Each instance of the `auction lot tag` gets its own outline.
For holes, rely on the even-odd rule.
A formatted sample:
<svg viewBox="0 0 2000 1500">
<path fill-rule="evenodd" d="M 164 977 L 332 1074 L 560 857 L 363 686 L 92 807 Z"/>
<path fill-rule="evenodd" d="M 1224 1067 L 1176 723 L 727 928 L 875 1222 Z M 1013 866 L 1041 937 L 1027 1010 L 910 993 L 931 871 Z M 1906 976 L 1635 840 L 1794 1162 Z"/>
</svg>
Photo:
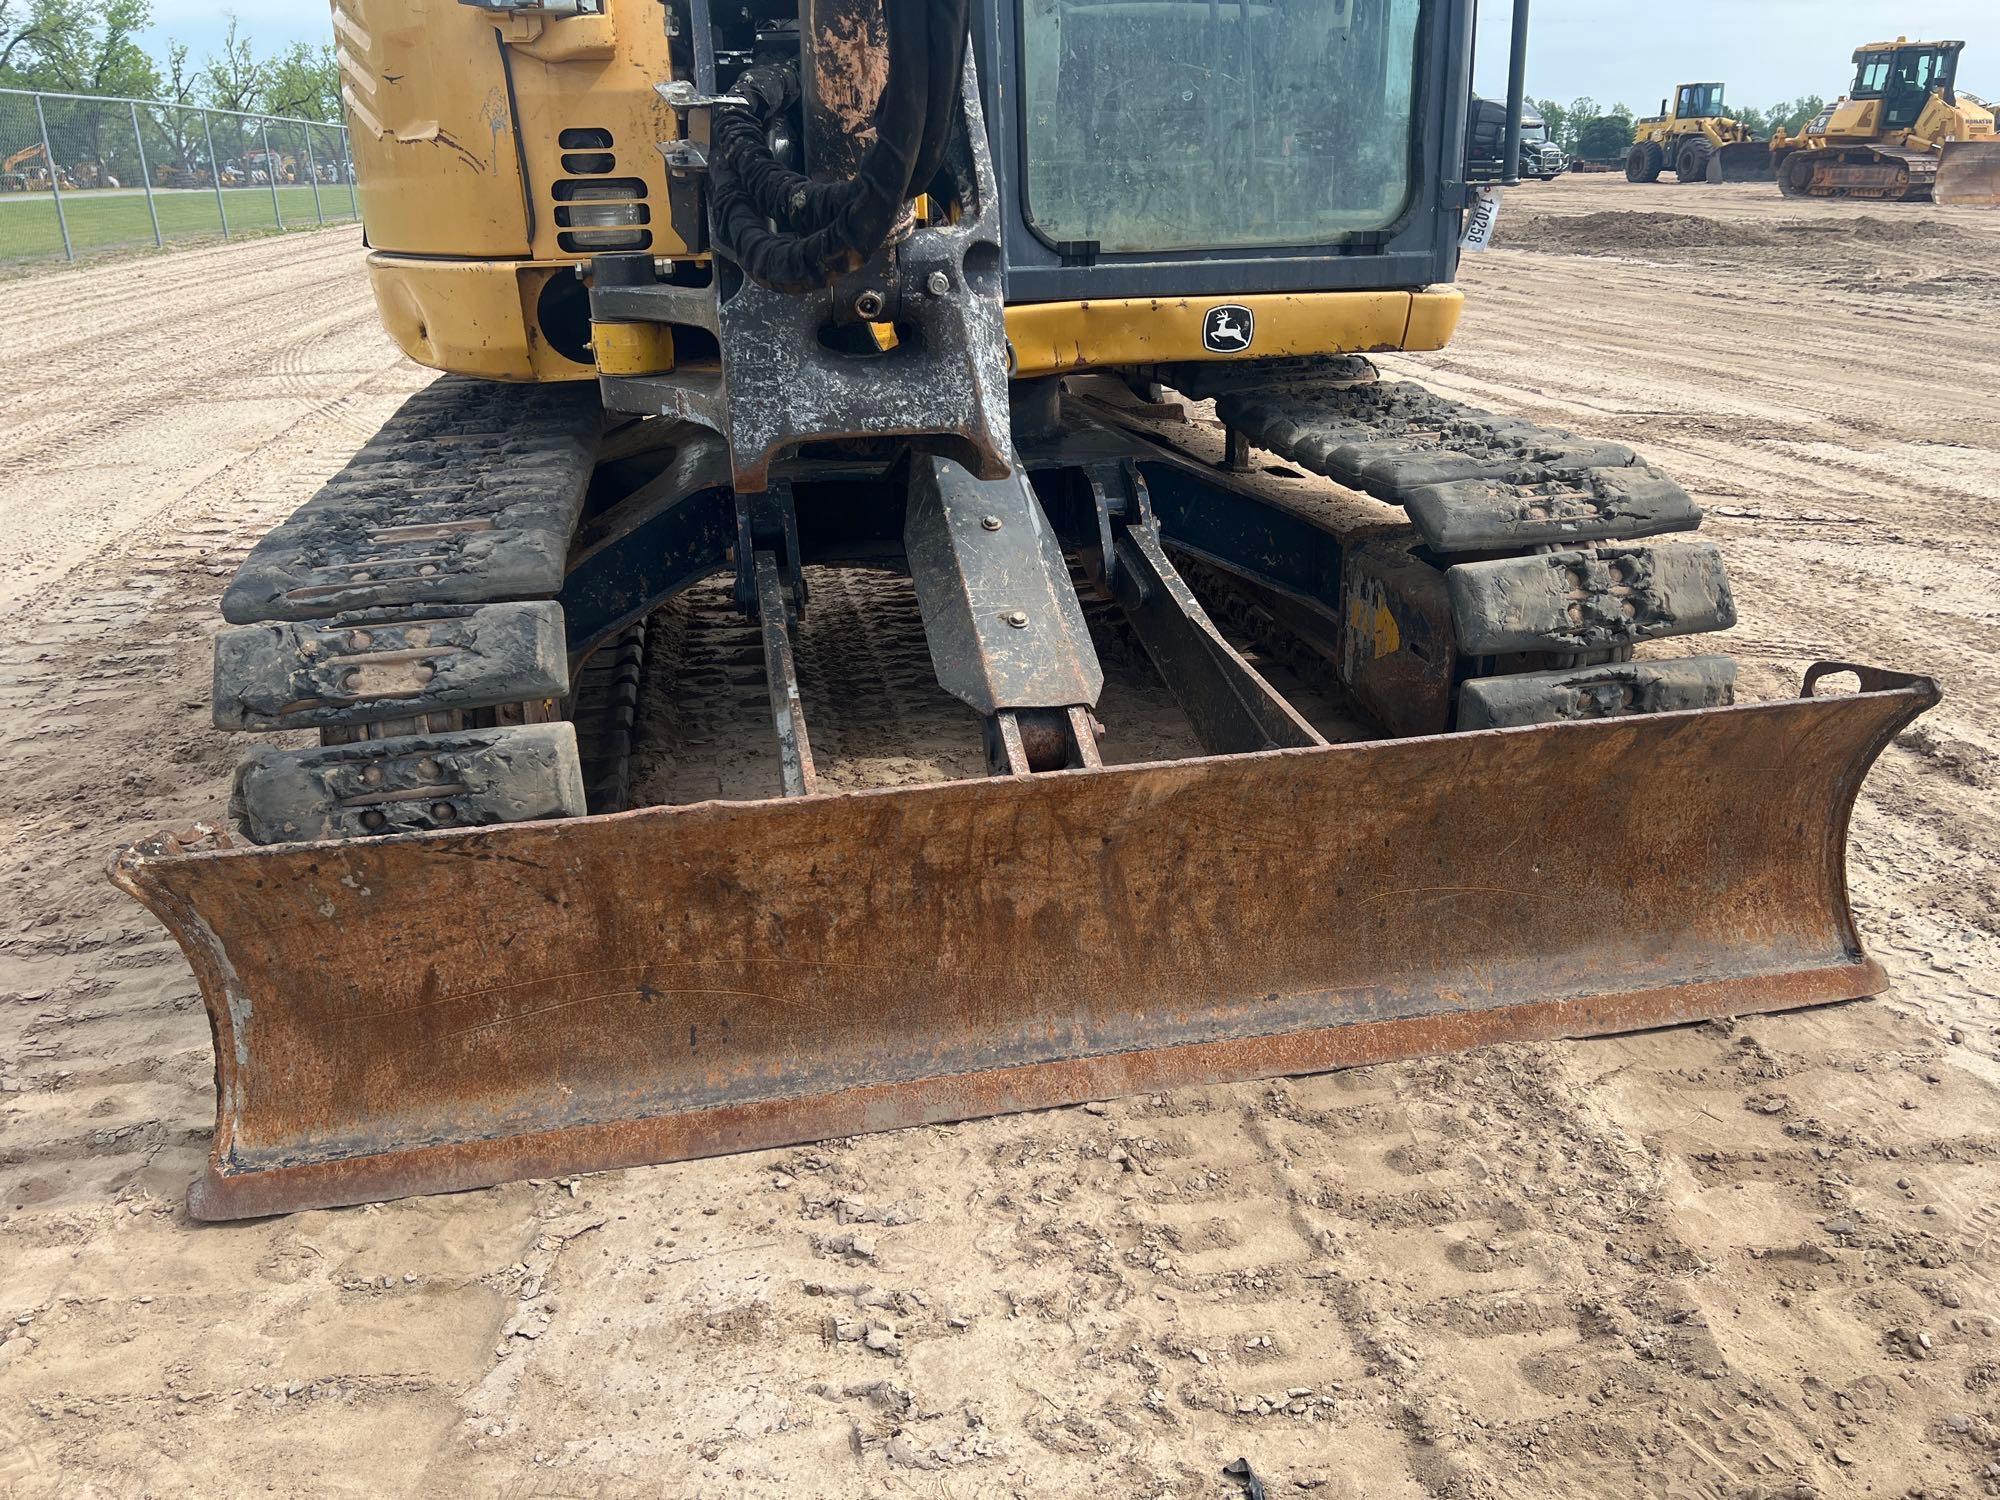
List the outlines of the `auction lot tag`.
<svg viewBox="0 0 2000 1500">
<path fill-rule="evenodd" d="M 1477 252 L 1488 248 L 1498 221 L 1502 189 L 1495 185 L 1481 185 L 1475 191 L 1475 201 L 1467 216 L 1461 242 L 1461 249 Z"/>
</svg>

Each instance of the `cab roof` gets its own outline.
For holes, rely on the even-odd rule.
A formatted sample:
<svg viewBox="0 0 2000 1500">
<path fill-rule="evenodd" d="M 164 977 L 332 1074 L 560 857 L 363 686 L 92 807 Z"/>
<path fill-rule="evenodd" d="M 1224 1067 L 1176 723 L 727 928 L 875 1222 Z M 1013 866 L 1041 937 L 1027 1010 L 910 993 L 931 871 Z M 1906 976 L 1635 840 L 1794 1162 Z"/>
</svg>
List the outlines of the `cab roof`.
<svg viewBox="0 0 2000 1500">
<path fill-rule="evenodd" d="M 1867 44 L 1857 49 L 1854 55 L 1856 62 L 1864 55 L 1899 50 L 1919 50 L 1962 51 L 1966 44 L 1961 40 L 1927 41 L 1913 41 L 1907 38 L 1899 38 L 1895 40 Z"/>
</svg>

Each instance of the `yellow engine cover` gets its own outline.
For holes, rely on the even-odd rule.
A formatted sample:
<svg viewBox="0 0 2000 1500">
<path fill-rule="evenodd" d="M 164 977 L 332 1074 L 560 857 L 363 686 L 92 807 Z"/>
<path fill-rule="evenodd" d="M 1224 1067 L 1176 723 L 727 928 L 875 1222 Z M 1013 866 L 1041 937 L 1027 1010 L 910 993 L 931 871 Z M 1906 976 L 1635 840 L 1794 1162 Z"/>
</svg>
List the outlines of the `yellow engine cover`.
<svg viewBox="0 0 2000 1500">
<path fill-rule="evenodd" d="M 687 246 L 673 233 L 665 165 L 656 143 L 677 135 L 676 117 L 653 88 L 673 75 L 658 4 L 612 0 L 603 16 L 511 16 L 438 0 L 333 0 L 336 51 L 370 246 L 390 254 L 476 258 L 582 259 L 597 249 L 650 249 L 661 255 L 684 254 Z M 608 229 L 580 219 L 593 215 L 637 220 Z M 609 243 L 604 236 L 622 232 L 629 243 Z"/>
<path fill-rule="evenodd" d="M 627 327 L 593 331 L 575 265 L 605 251 L 642 251 L 670 259 L 692 253 L 675 226 L 674 188 L 658 144 L 679 135 L 678 118 L 654 87 L 674 77 L 668 38 L 657 0 L 604 0 L 604 14 L 555 17 L 490 10 L 446 0 L 332 0 L 337 57 L 371 256 L 370 275 L 384 326 L 412 359 L 434 368 L 492 380 L 561 381 L 671 369 L 672 337 L 643 339 Z M 1201 344 L 1202 303 L 1166 296 L 1010 308 L 1008 323 L 1020 375 L 1213 358 Z M 1441 348 L 1456 324 L 1463 299 L 1446 286 L 1425 291 L 1357 290 L 1234 298 L 1259 309 L 1260 355 Z M 699 205 L 683 187 L 683 215 Z"/>
</svg>

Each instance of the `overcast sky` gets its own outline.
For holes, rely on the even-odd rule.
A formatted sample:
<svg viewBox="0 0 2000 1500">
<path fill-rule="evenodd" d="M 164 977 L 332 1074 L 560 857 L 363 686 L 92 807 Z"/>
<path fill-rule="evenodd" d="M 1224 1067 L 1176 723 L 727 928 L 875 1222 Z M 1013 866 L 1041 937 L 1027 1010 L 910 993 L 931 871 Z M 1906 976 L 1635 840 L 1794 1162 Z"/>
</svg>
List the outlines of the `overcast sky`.
<svg viewBox="0 0 2000 1500">
<path fill-rule="evenodd" d="M 1811 93 L 1830 98 L 1843 91 L 1852 74 L 1851 55 L 1858 45 L 1902 35 L 1967 42 L 1960 82 L 1985 98 L 2000 95 L 2000 0 L 1729 0 L 1678 0 L 1670 6 L 1641 5 L 1619 0 L 1532 0 L 1528 85 L 1530 95 L 1566 102 L 1586 94 L 1605 104 L 1624 102 L 1647 114 L 1679 83 L 1718 80 L 1728 84 L 1728 97 L 1761 106 Z M 1478 75 L 1480 91 L 1504 97 L 1511 7 L 1506 0 L 1482 0 Z"/>
<path fill-rule="evenodd" d="M 2000 0 L 1727 0 L 1677 0 L 1673 5 L 1640 5 L 1628 0 L 1533 0 L 1529 92 L 1564 102 L 1586 94 L 1606 104 L 1622 101 L 1645 114 L 1677 83 L 1720 79 L 1730 85 L 1730 97 L 1762 106 L 1808 93 L 1836 96 L 1851 76 L 1850 53 L 1862 42 L 1890 39 L 1897 27 L 1916 37 L 1962 39 L 1969 45 L 1961 79 L 1975 94 L 2000 96 Z M 237 0 L 230 8 L 266 52 L 295 40 L 329 40 L 329 12 L 322 0 Z M 155 44 L 170 36 L 190 43 L 197 58 L 216 47 L 225 24 L 215 0 L 153 0 Z M 1482 0 L 1481 92 L 1504 93 L 1510 8 L 1507 0 Z"/>
</svg>

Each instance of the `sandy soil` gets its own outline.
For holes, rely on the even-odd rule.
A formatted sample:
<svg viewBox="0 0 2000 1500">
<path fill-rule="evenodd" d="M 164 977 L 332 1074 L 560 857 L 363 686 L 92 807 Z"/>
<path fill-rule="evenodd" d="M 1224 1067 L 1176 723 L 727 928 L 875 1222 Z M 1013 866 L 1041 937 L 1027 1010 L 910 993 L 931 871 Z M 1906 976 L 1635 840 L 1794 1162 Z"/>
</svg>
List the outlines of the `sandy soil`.
<svg viewBox="0 0 2000 1500">
<path fill-rule="evenodd" d="M 180 1209 L 210 1122 L 208 1039 L 192 981 L 173 946 L 99 874 L 122 837 L 216 812 L 236 748 L 205 726 L 212 601 L 250 539 L 295 507 L 420 380 L 375 330 L 350 232 L 259 242 L 0 286 L 0 588 L 11 622 L 0 655 L 0 1369 L 0 1492 L 773 1496 L 1232 1496 L 1223 1465 L 1246 1455 L 1276 1496 L 1932 1496 L 2000 1493 L 1999 718 L 1989 662 L 2000 645 L 2000 217 L 1915 208 L 1855 213 L 1757 191 L 1574 179 L 1511 196 L 1499 247 L 1467 268 L 1472 310 L 1449 354 L 1394 362 L 1473 400 L 1637 442 L 1696 489 L 1731 565 L 1745 620 L 1729 641 L 1759 694 L 1786 692 L 1813 657 L 1845 657 L 1936 673 L 1948 701 L 1884 755 L 1857 814 L 1852 876 L 1862 924 L 1897 984 L 1883 1000 L 1774 1018 L 1159 1096 L 789 1151 L 219 1228 L 193 1226 Z"/>
</svg>

